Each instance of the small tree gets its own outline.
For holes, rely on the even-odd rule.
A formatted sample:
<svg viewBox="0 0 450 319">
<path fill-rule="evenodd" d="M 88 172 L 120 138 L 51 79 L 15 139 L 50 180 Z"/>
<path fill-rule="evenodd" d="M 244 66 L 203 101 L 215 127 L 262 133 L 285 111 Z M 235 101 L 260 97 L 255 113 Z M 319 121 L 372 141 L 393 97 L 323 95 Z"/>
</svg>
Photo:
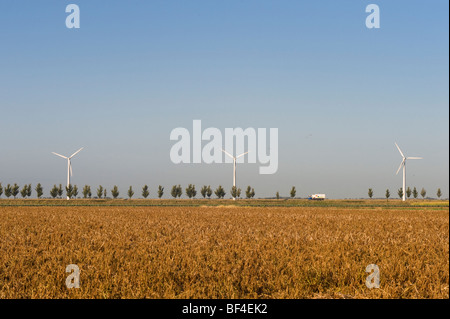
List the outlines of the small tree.
<svg viewBox="0 0 450 319">
<path fill-rule="evenodd" d="M 144 185 L 143 189 L 142 187 L 142 195 L 145 199 L 146 198 L 149 196 L 149 189 L 147 185 Z"/>
<path fill-rule="evenodd" d="M 12 187 L 12 194 L 14 197 L 15 199 L 16 197 L 19 193 L 19 187 L 15 182 L 14 185 Z"/>
<path fill-rule="evenodd" d="M 442 195 L 441 189 L 439 188 L 438 188 L 437 192 L 437 196 L 440 200 L 440 198 Z"/>
<path fill-rule="evenodd" d="M 63 193 L 63 189 L 62 184 L 59 184 L 59 186 L 57 190 L 57 191 L 59 198 L 62 198 Z"/>
<path fill-rule="evenodd" d="M 134 194 L 134 192 L 132 188 L 132 186 L 130 186 L 128 192 L 127 193 L 130 200 Z"/>
<path fill-rule="evenodd" d="M 12 188 L 10 184 L 7 184 L 7 185 L 4 190 L 5 195 L 8 199 L 11 195 L 12 197 Z"/>
<path fill-rule="evenodd" d="M 369 198 L 372 199 L 374 193 L 373 192 L 372 188 L 369 188 L 368 193 Z"/>
<path fill-rule="evenodd" d="M 177 195 L 179 199 L 182 195 L 182 189 L 181 185 L 178 185 L 177 188 Z"/>
<path fill-rule="evenodd" d="M 207 188 L 206 194 L 208 198 L 209 200 L 213 192 L 210 186 L 210 184 Z"/>
<path fill-rule="evenodd" d="M 252 188 L 251 193 L 251 197 L 252 199 L 255 195 L 255 191 L 254 188 Z"/>
<path fill-rule="evenodd" d="M 27 191 L 27 196 L 30 197 L 31 197 L 32 193 L 32 188 L 31 184 L 28 184 Z"/>
<path fill-rule="evenodd" d="M 249 200 L 252 196 L 251 195 L 251 186 L 248 186 L 245 192 L 247 200 L 248 198 Z"/>
<path fill-rule="evenodd" d="M 99 185 L 99 187 L 97 189 L 97 196 L 100 200 L 102 198 L 104 189 L 103 190 L 103 186 Z"/>
<path fill-rule="evenodd" d="M 427 192 L 426 191 L 424 188 L 422 188 L 421 193 L 420 193 L 423 198 L 425 198 Z"/>
<path fill-rule="evenodd" d="M 111 195 L 112 195 L 114 199 L 118 199 L 117 198 L 119 195 L 119 191 L 117 186 L 115 184 L 113 188 L 111 191 Z"/>
<path fill-rule="evenodd" d="M 389 189 L 387 189 L 385 195 L 386 199 L 389 199 L 390 197 L 390 193 Z"/>
<path fill-rule="evenodd" d="M 399 198 L 402 198 L 403 196 L 403 189 L 401 188 L 399 189 L 398 190 L 398 194 Z"/>
<path fill-rule="evenodd" d="M 73 187 L 70 183 L 69 185 L 65 187 L 66 191 L 66 194 L 69 199 L 73 196 Z"/>
<path fill-rule="evenodd" d="M 36 194 L 38 199 L 42 197 L 41 196 L 43 195 L 43 188 L 40 183 L 38 183 L 35 188 Z"/>
<path fill-rule="evenodd" d="M 203 198 L 206 198 L 207 188 L 207 187 L 205 184 L 201 189 L 201 190 L 200 192 Z"/>
<path fill-rule="evenodd" d="M 296 195 L 296 190 L 295 186 L 293 186 L 290 192 L 291 199 L 292 197 L 293 199 Z"/>
<path fill-rule="evenodd" d="M 28 191 L 28 187 L 26 184 L 21 191 L 20 192 L 20 193 L 22 197 L 22 198 L 26 198 L 27 196 Z"/>
<path fill-rule="evenodd" d="M 163 196 L 164 192 L 164 186 L 163 188 L 160 184 L 158 187 L 158 198 L 161 198 Z"/>
<path fill-rule="evenodd" d="M 3 193 L 3 188 L 1 182 L 0 185 L 0 198 Z"/>
<path fill-rule="evenodd" d="M 280 195 L 278 191 L 276 193 L 276 198 L 277 200 L 280 199 Z"/>
<path fill-rule="evenodd" d="M 236 194 L 238 199 L 239 197 L 240 199 L 241 194 L 241 190 L 242 189 L 238 188 Z"/>
<path fill-rule="evenodd" d="M 14 200 L 16 198 L 19 193 L 19 184 L 18 186 L 15 182 L 12 188 L 12 195 L 14 196 Z"/>
<path fill-rule="evenodd" d="M 58 195 L 58 188 L 55 184 L 51 190 L 50 189 L 50 194 L 52 198 L 56 198 Z"/>
<path fill-rule="evenodd" d="M 174 185 L 171 190 L 171 196 L 175 199 L 177 198 L 178 194 L 178 192 L 177 185 Z"/>
<path fill-rule="evenodd" d="M 77 198 L 77 197 L 79 193 L 77 185 L 74 185 L 73 188 L 72 192 L 72 196 L 73 198 Z"/>
<path fill-rule="evenodd" d="M 221 185 L 219 185 L 219 187 L 215 190 L 214 194 L 215 192 L 215 194 L 219 199 L 224 198 L 224 197 L 226 194 L 226 193 Z"/>
<path fill-rule="evenodd" d="M 412 191 L 410 187 L 407 187 L 406 192 L 407 199 L 408 197 L 409 199 L 412 193 Z"/>
<path fill-rule="evenodd" d="M 90 199 L 91 195 L 91 190 L 89 185 L 85 185 L 83 188 L 82 192 L 83 196 L 84 199 L 85 197 L 85 199 L 89 197 Z"/>
<path fill-rule="evenodd" d="M 236 186 L 232 186 L 230 193 L 233 198 L 237 198 L 238 196 L 237 197 L 238 190 Z"/>
<path fill-rule="evenodd" d="M 197 191 L 195 189 L 195 185 L 191 184 L 190 183 L 186 189 L 186 194 L 190 199 L 195 197 L 197 193 Z"/>
<path fill-rule="evenodd" d="M 186 195 L 188 198 L 192 198 L 192 196 L 191 191 L 192 191 L 191 187 L 192 187 L 190 183 L 187 188 L 185 190 Z"/>
<path fill-rule="evenodd" d="M 103 196 L 106 200 L 107 196 L 107 189 L 105 188 L 103 192 Z"/>
<path fill-rule="evenodd" d="M 418 191 L 417 191 L 416 187 L 414 187 L 412 193 L 412 194 L 415 200 L 416 198 L 417 200 L 418 195 Z"/>
</svg>

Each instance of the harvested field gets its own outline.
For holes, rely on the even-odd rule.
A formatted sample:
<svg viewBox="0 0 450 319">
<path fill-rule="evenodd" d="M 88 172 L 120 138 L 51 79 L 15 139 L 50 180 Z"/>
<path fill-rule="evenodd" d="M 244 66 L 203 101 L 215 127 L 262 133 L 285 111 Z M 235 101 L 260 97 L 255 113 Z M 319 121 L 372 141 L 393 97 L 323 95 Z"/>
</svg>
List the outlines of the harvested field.
<svg viewBox="0 0 450 319">
<path fill-rule="evenodd" d="M 449 208 L 380 208 L 284 207 L 38 207 L 0 207 L 0 298 L 449 298 Z M 64 283 L 68 274 L 64 271 L 68 264 L 77 264 L 81 271 L 79 289 L 68 289 Z M 364 283 L 368 274 L 365 270 L 368 264 L 377 264 L 380 270 L 380 288 L 368 289 Z"/>
</svg>

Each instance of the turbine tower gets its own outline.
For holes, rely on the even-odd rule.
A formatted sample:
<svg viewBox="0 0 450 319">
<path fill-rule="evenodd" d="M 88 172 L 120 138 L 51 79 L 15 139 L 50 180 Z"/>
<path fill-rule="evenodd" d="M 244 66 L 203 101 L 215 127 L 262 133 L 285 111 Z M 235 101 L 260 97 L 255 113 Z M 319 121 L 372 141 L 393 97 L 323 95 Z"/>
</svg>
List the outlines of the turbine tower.
<svg viewBox="0 0 450 319">
<path fill-rule="evenodd" d="M 405 201 L 406 201 L 406 160 L 411 159 L 424 159 L 421 157 L 405 157 L 405 156 L 397 144 L 396 142 L 395 144 L 402 157 L 402 161 L 396 173 L 396 175 L 397 175 L 402 167 L 403 167 L 403 186 L 402 191 L 403 189 L 403 195 L 402 200 Z"/>
<path fill-rule="evenodd" d="M 68 164 L 67 181 L 67 186 L 69 186 L 70 182 L 70 176 L 72 176 L 72 172 L 71 159 L 73 157 L 79 152 L 83 149 L 83 147 L 81 148 L 70 156 L 71 157 L 67 157 L 57 153 L 53 152 L 52 153 L 65 159 L 67 159 Z M 67 195 L 67 200 L 69 200 L 69 198 Z"/>
<path fill-rule="evenodd" d="M 236 187 L 236 160 L 242 156 L 243 156 L 249 152 L 246 152 L 238 156 L 234 156 L 222 149 L 223 152 L 233 159 L 233 186 Z M 235 196 L 234 198 L 233 196 L 233 200 L 236 200 Z"/>
</svg>

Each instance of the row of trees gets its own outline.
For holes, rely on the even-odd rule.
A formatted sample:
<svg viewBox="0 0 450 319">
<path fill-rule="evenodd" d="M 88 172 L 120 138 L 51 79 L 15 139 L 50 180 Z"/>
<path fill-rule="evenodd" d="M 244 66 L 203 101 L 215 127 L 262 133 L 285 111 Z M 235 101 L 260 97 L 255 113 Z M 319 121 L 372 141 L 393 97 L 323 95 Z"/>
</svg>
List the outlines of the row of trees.
<svg viewBox="0 0 450 319">
<path fill-rule="evenodd" d="M 49 193 L 52 198 L 62 198 L 65 190 L 66 197 L 75 198 L 80 194 L 77 185 L 69 185 L 63 188 L 62 184 L 57 185 L 55 184 Z M 19 193 L 19 187 L 16 183 L 13 185 L 8 184 L 4 188 L 0 182 L 0 197 L 4 193 L 7 198 L 13 196 L 15 199 Z M 172 198 L 178 198 L 182 196 L 183 191 L 181 185 L 173 185 L 171 192 Z M 203 198 L 210 198 L 213 193 L 211 186 L 204 185 L 201 189 L 200 192 Z M 186 196 L 190 198 L 195 198 L 197 194 L 195 185 L 189 184 L 185 191 Z M 23 198 L 31 197 L 32 193 L 32 188 L 30 184 L 24 186 L 20 193 Z M 107 189 L 101 185 L 95 190 L 97 198 L 107 198 Z M 93 194 L 90 185 L 85 185 L 82 190 L 83 198 L 91 198 Z M 223 187 L 220 184 L 219 187 L 213 191 L 218 198 L 224 198 L 226 193 Z M 239 198 L 241 195 L 241 189 L 233 186 L 230 193 L 233 197 Z M 44 193 L 42 185 L 38 183 L 35 188 L 36 194 L 38 198 L 42 197 Z M 110 191 L 111 196 L 116 199 L 118 198 L 120 193 L 118 187 L 115 185 Z M 247 198 L 253 198 L 255 195 L 255 190 L 249 185 L 245 193 Z M 142 187 L 141 196 L 146 198 L 150 195 L 150 191 L 148 185 Z M 158 198 L 162 198 L 164 194 L 164 187 L 159 184 L 157 191 Z M 131 200 L 135 193 L 131 185 L 126 193 Z"/>
<path fill-rule="evenodd" d="M 19 192 L 19 187 L 16 183 L 12 185 L 8 184 L 7 186 L 3 188 L 2 184 L 0 182 L 0 198 L 3 192 L 8 199 L 12 195 L 15 199 L 19 193 L 20 193 L 23 198 L 30 197 L 32 193 L 32 189 L 31 184 L 25 185 L 23 187 Z M 40 198 L 43 194 L 43 188 L 40 183 L 38 185 L 37 183 L 35 190 L 37 194 L 38 198 Z"/>
<path fill-rule="evenodd" d="M 416 199 L 418 198 L 419 193 L 415 186 L 411 191 L 411 187 L 407 187 L 406 192 L 406 197 L 410 199 L 411 195 Z M 403 188 L 399 188 L 397 192 L 399 198 L 403 198 L 404 192 L 403 193 Z M 423 188 L 422 187 L 420 194 L 422 198 L 426 198 L 427 191 Z M 373 198 L 374 193 L 372 188 L 369 188 L 368 193 L 369 198 Z M 386 199 L 390 199 L 391 194 L 388 188 L 385 193 L 385 195 Z M 439 199 L 442 195 L 441 189 L 439 187 L 436 193 L 436 194 Z"/>
<path fill-rule="evenodd" d="M 4 187 L 0 184 L 0 198 L 4 192 L 7 198 L 13 196 L 15 199 L 19 194 L 24 198 L 32 196 L 32 189 L 31 184 L 24 185 L 22 189 L 15 183 Z M 78 186 L 70 184 L 64 188 L 60 183 L 59 186 L 54 185 L 50 192 L 51 198 L 61 198 L 65 192 L 67 197 L 72 198 L 76 198 L 79 194 Z M 213 193 L 220 199 L 224 198 L 226 194 L 224 188 L 220 185 L 213 191 L 210 186 L 204 185 L 199 192 L 203 198 L 211 198 Z M 181 197 L 183 193 L 181 185 L 174 185 L 171 190 L 171 196 L 176 199 Z M 189 184 L 185 191 L 187 198 L 195 198 L 197 194 L 195 185 Z M 95 191 L 97 198 L 107 198 L 107 189 L 100 185 Z M 406 191 L 407 198 L 412 197 L 417 199 L 419 195 L 418 191 L 415 186 L 412 190 L 409 186 Z M 92 198 L 92 193 L 90 185 L 85 185 L 82 190 L 83 198 Z M 233 186 L 230 191 L 230 195 L 234 198 L 241 198 L 241 189 Z M 245 192 L 245 198 L 250 199 L 255 196 L 255 190 L 249 185 Z M 42 185 L 38 183 L 35 188 L 36 194 L 38 198 L 42 197 L 44 193 Z M 116 184 L 110 191 L 112 198 L 118 198 L 120 193 Z M 144 185 L 141 192 L 142 197 L 146 198 L 151 194 L 148 186 Z M 159 185 L 157 191 L 158 198 L 162 198 L 164 194 L 164 187 Z M 131 185 L 126 193 L 131 200 L 135 193 Z M 290 192 L 290 197 L 293 198 L 296 196 L 296 189 L 294 185 Z M 373 199 L 374 193 L 373 188 L 369 188 L 368 193 L 369 198 Z M 423 187 L 419 194 L 425 199 L 427 192 Z M 399 198 L 403 198 L 403 190 L 401 187 L 397 192 Z M 390 198 L 391 194 L 388 188 L 385 193 L 386 200 Z M 443 195 L 439 187 L 436 193 L 438 199 Z M 281 196 L 277 190 L 276 197 L 278 200 Z"/>
<path fill-rule="evenodd" d="M 52 198 L 62 198 L 65 190 L 66 197 L 75 198 L 80 194 L 77 185 L 70 185 L 63 187 L 61 183 L 59 186 L 55 184 L 49 193 Z M 201 187 L 200 193 L 203 198 L 211 198 L 213 192 L 217 198 L 222 199 L 225 197 L 226 193 L 225 189 L 220 185 L 213 191 L 210 185 Z M 3 188 L 0 182 L 0 198 L 4 191 L 4 195 L 8 198 L 12 196 L 16 198 L 19 193 L 19 187 L 15 182 L 14 186 L 9 184 Z M 197 194 L 197 191 L 194 184 L 189 184 L 185 191 L 186 196 L 189 198 L 195 198 Z M 181 185 L 174 185 L 171 190 L 171 196 L 174 198 L 179 198 L 182 196 L 183 192 Z M 31 197 L 32 193 L 31 183 L 23 187 L 20 193 L 23 198 Z M 100 185 L 95 191 L 97 198 L 107 198 L 107 189 Z M 93 194 L 90 185 L 85 185 L 83 188 L 81 193 L 84 198 L 91 198 Z M 241 189 L 237 187 L 233 186 L 230 191 L 230 195 L 234 198 L 241 198 Z M 254 198 L 255 194 L 255 190 L 250 186 L 248 186 L 245 191 L 245 197 L 248 199 Z M 36 194 L 38 198 L 42 197 L 44 193 L 42 185 L 38 183 L 35 188 Z M 141 193 L 142 197 L 146 198 L 150 195 L 150 191 L 148 185 L 143 185 Z M 110 191 L 111 196 L 116 199 L 118 198 L 120 193 L 118 187 L 115 185 Z M 164 187 L 159 184 L 157 191 L 158 198 L 162 198 L 164 194 Z M 131 185 L 126 193 L 131 200 L 135 193 Z M 296 189 L 294 185 L 290 192 L 291 198 L 294 198 L 296 194 Z M 279 194 L 277 191 L 277 198 L 279 198 Z"/>
</svg>

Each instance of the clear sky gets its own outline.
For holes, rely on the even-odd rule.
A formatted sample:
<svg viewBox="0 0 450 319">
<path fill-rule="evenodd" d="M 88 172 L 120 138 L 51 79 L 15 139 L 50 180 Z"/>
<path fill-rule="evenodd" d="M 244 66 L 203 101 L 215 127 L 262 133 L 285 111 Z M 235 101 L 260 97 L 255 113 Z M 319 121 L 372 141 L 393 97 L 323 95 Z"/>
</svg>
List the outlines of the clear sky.
<svg viewBox="0 0 450 319">
<path fill-rule="evenodd" d="M 376 197 L 383 197 L 387 187 L 394 198 L 402 182 L 402 174 L 394 175 L 402 159 L 393 142 L 398 143 L 407 156 L 423 156 L 424 160 L 410 161 L 407 165 L 407 185 L 426 189 L 433 198 L 439 186 L 447 198 L 449 191 L 449 6 L 448 0 L 422 1 L 354 1 L 245 0 L 121 1 L 55 1 L 0 1 L 0 183 L 43 183 L 46 197 L 52 184 L 66 183 L 66 162 L 50 152 L 70 155 L 82 146 L 86 148 L 73 159 L 73 181 L 80 189 L 85 183 L 95 188 L 100 184 L 109 189 L 118 184 L 122 197 L 131 184 L 138 195 L 144 183 L 150 186 L 150 197 L 155 197 L 158 184 L 165 186 L 167 199 L 172 185 L 223 185 L 228 193 L 232 183 L 232 164 L 173 164 L 168 156 L 173 143 L 169 138 L 172 129 L 183 126 L 192 132 L 192 120 L 201 119 L 203 127 L 230 128 L 279 128 L 279 166 L 276 175 L 259 175 L 259 164 L 238 164 L 238 187 L 253 185 L 257 197 L 273 196 L 277 190 L 283 197 L 294 184 L 300 197 L 322 192 L 331 198 L 367 198 L 367 189 L 372 186 Z M 81 12 L 81 29 L 66 29 L 66 4 L 78 4 Z M 366 29 L 366 5 L 376 3 L 380 9 L 380 29 Z"/>
</svg>

